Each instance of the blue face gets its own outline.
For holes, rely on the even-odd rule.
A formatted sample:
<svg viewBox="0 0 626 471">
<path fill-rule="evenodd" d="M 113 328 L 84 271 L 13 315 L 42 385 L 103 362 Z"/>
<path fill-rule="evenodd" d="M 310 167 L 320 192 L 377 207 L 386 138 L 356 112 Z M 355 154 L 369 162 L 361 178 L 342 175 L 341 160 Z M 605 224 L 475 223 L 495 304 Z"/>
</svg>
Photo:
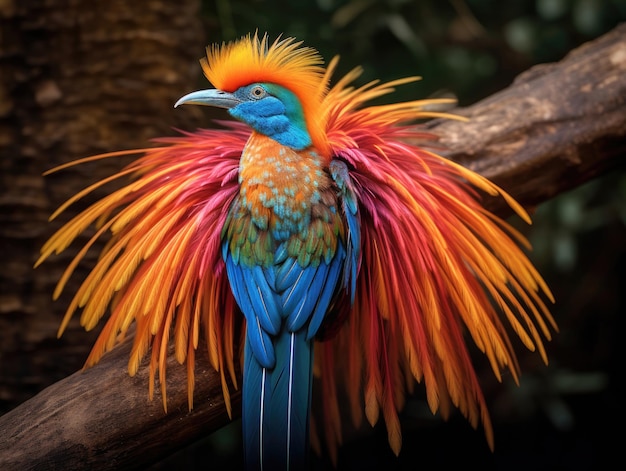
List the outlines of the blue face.
<svg viewBox="0 0 626 471">
<path fill-rule="evenodd" d="M 254 130 L 271 138 L 284 145 L 297 150 L 302 150 L 310 146 L 312 142 L 306 127 L 303 111 L 298 99 L 293 93 L 282 87 L 273 84 L 261 83 L 257 83 L 242 87 L 231 94 L 241 102 L 229 109 L 229 113 L 235 118 L 251 126 Z"/>
</svg>

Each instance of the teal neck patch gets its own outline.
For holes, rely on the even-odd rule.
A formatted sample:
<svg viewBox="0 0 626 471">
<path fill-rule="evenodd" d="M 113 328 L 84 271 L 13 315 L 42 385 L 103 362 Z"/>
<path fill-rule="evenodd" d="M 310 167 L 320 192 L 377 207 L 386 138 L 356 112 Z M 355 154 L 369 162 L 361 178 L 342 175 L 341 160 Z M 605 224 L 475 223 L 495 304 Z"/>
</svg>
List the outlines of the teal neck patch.
<svg viewBox="0 0 626 471">
<path fill-rule="evenodd" d="M 239 89 L 233 94 L 243 102 L 230 109 L 229 113 L 235 118 L 251 126 L 254 130 L 275 140 L 281 144 L 296 150 L 304 150 L 313 143 L 307 129 L 302 107 L 297 97 L 290 91 L 277 85 L 264 83 L 260 84 L 253 84 Z"/>
</svg>

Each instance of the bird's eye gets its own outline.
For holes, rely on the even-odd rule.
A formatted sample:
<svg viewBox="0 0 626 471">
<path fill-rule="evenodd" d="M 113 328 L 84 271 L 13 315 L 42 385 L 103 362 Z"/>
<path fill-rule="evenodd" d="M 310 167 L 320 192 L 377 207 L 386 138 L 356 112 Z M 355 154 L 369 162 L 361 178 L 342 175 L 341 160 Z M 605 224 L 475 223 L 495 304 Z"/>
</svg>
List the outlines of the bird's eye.
<svg viewBox="0 0 626 471">
<path fill-rule="evenodd" d="M 266 96 L 267 94 L 266 90 L 263 87 L 259 86 L 254 86 L 250 91 L 250 96 L 255 99 L 260 99 Z"/>
</svg>

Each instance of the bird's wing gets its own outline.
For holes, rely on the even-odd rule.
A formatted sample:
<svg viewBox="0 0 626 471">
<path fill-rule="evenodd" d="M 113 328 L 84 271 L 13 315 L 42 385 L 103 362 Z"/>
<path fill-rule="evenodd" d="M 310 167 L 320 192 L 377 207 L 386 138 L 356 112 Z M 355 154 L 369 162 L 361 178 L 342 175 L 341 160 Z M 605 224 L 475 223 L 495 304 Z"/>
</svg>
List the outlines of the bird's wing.
<svg viewBox="0 0 626 471">
<path fill-rule="evenodd" d="M 306 328 L 306 339 L 311 341 L 315 337 L 340 287 L 346 288 L 347 279 L 341 280 L 346 265 L 355 265 L 345 259 L 348 251 L 354 259 L 352 239 L 346 240 L 342 236 L 346 231 L 341 227 L 342 219 L 337 217 L 326 223 L 318 224 L 320 220 L 312 220 L 310 229 L 299 234 L 295 234 L 287 241 L 275 245 L 266 241 L 270 234 L 255 227 L 246 211 L 239 211 L 238 200 L 234 200 L 225 225 L 222 246 L 222 254 L 235 298 L 246 318 L 248 339 L 258 361 L 264 368 L 272 368 L 275 360 L 271 339 L 278 335 L 284 323 L 288 332 L 296 332 Z M 289 253 L 292 247 L 299 247 L 299 253 Z M 268 258 L 265 254 L 266 249 L 275 251 Z"/>
</svg>

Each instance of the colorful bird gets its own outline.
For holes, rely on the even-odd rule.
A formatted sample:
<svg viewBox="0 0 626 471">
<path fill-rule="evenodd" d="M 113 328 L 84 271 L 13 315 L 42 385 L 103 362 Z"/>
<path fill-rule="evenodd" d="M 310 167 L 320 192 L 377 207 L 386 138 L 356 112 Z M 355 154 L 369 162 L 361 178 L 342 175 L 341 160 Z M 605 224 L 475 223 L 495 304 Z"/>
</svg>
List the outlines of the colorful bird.
<svg viewBox="0 0 626 471">
<path fill-rule="evenodd" d="M 53 295 L 57 298 L 86 252 L 106 232 L 111 236 L 99 259 L 74 296 L 59 330 L 60 336 L 75 311 L 82 310 L 81 325 L 90 330 L 111 311 L 85 365 L 90 367 L 135 327 L 128 373 L 134 375 L 150 349 L 150 397 L 158 373 L 165 408 L 167 347 L 172 342 L 177 361 L 187 364 L 190 409 L 193 401 L 194 361 L 201 330 L 206 338 L 211 364 L 219 374 L 230 414 L 230 387 L 239 387 L 234 365 L 243 357 L 242 411 L 246 469 L 301 469 L 307 464 L 310 441 L 319 450 L 322 435 L 332 458 L 341 439 L 340 391 L 347 397 L 349 414 L 357 426 L 365 416 L 372 425 L 383 415 L 392 451 L 400 453 L 401 437 L 398 412 L 417 381 L 423 383 L 431 410 L 446 415 L 454 404 L 475 427 L 482 422 L 489 445 L 494 446 L 487 408 L 465 341 L 467 335 L 487 357 L 498 380 L 506 367 L 517 382 L 519 370 L 507 330 L 510 326 L 523 344 L 547 361 L 543 343 L 557 327 L 543 299 L 553 300 L 549 289 L 520 247 L 529 247 L 522 235 L 481 206 L 479 192 L 502 197 L 523 220 L 531 222 L 525 210 L 500 188 L 479 175 L 422 147 L 437 138 L 415 123 L 420 119 L 452 116 L 427 110 L 437 99 L 367 106 L 367 102 L 393 92 L 396 86 L 415 81 L 417 77 L 353 86 L 362 71 L 356 68 L 330 87 L 337 57 L 325 68 L 320 54 L 292 38 L 270 39 L 256 35 L 209 48 L 201 67 L 214 88 L 190 93 L 175 103 L 224 107 L 236 121 L 225 122 L 222 129 L 208 129 L 160 140 L 161 147 L 108 153 L 66 164 L 53 171 L 84 162 L 137 154 L 140 158 L 120 172 L 83 190 L 59 208 L 52 218 L 95 189 L 122 177 L 130 181 L 73 218 L 45 243 L 38 263 L 66 249 L 78 234 L 95 224 L 96 232 L 64 272 Z M 319 383 L 323 400 L 310 419 L 313 377 Z"/>
</svg>

